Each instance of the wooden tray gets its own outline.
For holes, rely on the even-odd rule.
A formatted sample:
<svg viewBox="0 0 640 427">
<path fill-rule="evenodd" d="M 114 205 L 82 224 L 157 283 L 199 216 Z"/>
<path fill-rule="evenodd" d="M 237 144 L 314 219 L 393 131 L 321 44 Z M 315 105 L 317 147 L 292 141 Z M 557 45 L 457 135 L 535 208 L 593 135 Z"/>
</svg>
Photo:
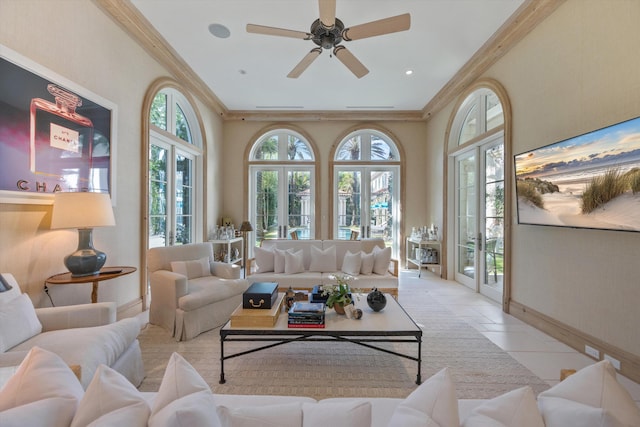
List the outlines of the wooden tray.
<svg viewBox="0 0 640 427">
<path fill-rule="evenodd" d="M 230 318 L 231 322 L 231 327 L 273 327 L 276 323 L 280 314 L 282 305 L 284 298 L 284 293 L 279 293 L 275 303 L 271 309 L 244 309 L 241 304 L 232 314 Z"/>
</svg>

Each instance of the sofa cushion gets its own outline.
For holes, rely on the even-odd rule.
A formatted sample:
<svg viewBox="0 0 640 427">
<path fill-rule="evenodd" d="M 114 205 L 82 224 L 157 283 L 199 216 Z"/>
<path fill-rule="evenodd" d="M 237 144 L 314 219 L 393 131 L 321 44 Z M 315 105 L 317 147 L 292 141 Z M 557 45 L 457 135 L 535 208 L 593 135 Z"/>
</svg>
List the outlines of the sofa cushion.
<svg viewBox="0 0 640 427">
<path fill-rule="evenodd" d="M 371 427 L 371 402 L 361 399 L 354 399 L 349 402 L 332 402 L 302 403 L 303 419 L 302 427 L 323 427 L 327 426 L 338 427 Z"/>
<path fill-rule="evenodd" d="M 484 402 L 473 410 L 470 416 L 464 420 L 461 427 L 545 427 L 542 417 L 538 409 L 535 396 L 531 387 L 527 386 L 509 392 Z"/>
<path fill-rule="evenodd" d="M 82 377 L 81 382 L 86 389 L 100 363 L 111 367 L 137 338 L 140 331 L 139 320 L 132 318 L 127 318 L 111 324 L 96 327 L 76 328 L 44 332 L 35 336 L 13 348 L 12 351 L 29 350 L 35 345 L 59 355 L 68 365 L 80 365 Z"/>
<path fill-rule="evenodd" d="M 391 247 L 387 247 L 383 249 L 376 246 L 373 250 L 374 258 L 374 262 L 373 273 L 380 275 L 387 274 L 391 258 Z"/>
<path fill-rule="evenodd" d="M 584 427 L 598 426 L 599 427 L 640 426 L 640 410 L 624 387 L 618 383 L 615 370 L 609 361 L 604 360 L 582 369 L 551 388 L 538 395 L 538 405 L 546 427 L 556 427 L 574 425 Z"/>
<path fill-rule="evenodd" d="M 0 303 L 0 353 L 3 353 L 15 346 L 42 332 L 42 325 L 37 317 L 35 309 L 31 300 L 27 294 L 21 294 L 7 302 Z"/>
<path fill-rule="evenodd" d="M 170 358 L 157 394 L 154 399 L 148 425 L 152 427 L 177 426 L 210 426 L 215 427 L 221 425 L 217 415 L 215 401 L 208 385 L 193 367 L 180 355 L 174 352 Z"/>
<path fill-rule="evenodd" d="M 134 426 L 146 427 L 150 414 L 150 408 L 142 394 L 122 375 L 113 369 L 105 365 L 100 365 L 90 383 L 77 408 L 71 427 L 94 426 Z"/>
<path fill-rule="evenodd" d="M 178 303 L 178 307 L 185 311 L 190 311 L 221 301 L 240 295 L 248 288 L 248 282 L 243 279 L 223 279 L 213 276 L 209 276 L 190 280 L 188 285 L 189 287 L 189 293 L 179 298 Z"/>
<path fill-rule="evenodd" d="M 303 250 L 298 251 L 294 252 L 285 251 L 285 267 L 284 274 L 293 274 L 300 273 L 304 272 L 303 255 Z"/>
<path fill-rule="evenodd" d="M 189 279 L 192 279 L 211 275 L 210 266 L 208 257 L 204 257 L 197 260 L 181 261 L 171 261 L 171 267 L 173 272 L 184 275 Z"/>
<path fill-rule="evenodd" d="M 422 384 L 397 406 L 389 423 L 389 427 L 401 426 L 406 427 L 420 426 L 447 427 L 459 427 L 458 407 L 455 389 L 448 368 L 444 368 Z"/>
<path fill-rule="evenodd" d="M 217 410 L 218 416 L 223 427 L 254 427 L 258 426 L 269 427 L 298 427 L 302 426 L 302 405 L 299 401 L 289 403 L 258 406 L 243 406 L 230 408 L 224 405 L 218 405 Z"/>
<path fill-rule="evenodd" d="M 367 275 L 368 275 L 372 274 L 374 265 L 375 258 L 373 253 L 366 253 L 363 251 L 361 251 L 361 265 L 360 274 Z"/>
<path fill-rule="evenodd" d="M 323 249 L 313 246 L 311 248 L 311 260 L 309 268 L 309 271 L 316 272 L 332 272 L 336 270 L 336 249 L 334 245 L 326 249 Z"/>
<path fill-rule="evenodd" d="M 258 273 L 269 272 L 274 272 L 274 254 L 272 249 L 268 249 L 257 247 L 254 250 L 255 260 L 258 268 L 257 271 Z"/>
<path fill-rule="evenodd" d="M 362 260 L 360 252 L 354 253 L 347 251 L 344 258 L 341 271 L 352 276 L 357 276 L 360 272 Z"/>
<path fill-rule="evenodd" d="M 35 346 L 29 352 L 15 373 L 0 391 L 0 418 L 2 426 L 25 426 L 36 427 L 40 426 L 65 427 L 70 425 L 79 402 L 83 398 L 84 391 L 76 376 L 68 366 L 58 355 Z"/>
</svg>

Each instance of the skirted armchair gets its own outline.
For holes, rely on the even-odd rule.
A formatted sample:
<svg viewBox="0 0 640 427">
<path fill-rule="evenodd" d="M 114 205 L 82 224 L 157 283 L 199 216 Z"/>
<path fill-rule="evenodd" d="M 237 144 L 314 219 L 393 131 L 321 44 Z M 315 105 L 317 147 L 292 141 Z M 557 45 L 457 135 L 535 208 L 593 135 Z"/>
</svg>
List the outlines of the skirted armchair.
<svg viewBox="0 0 640 427">
<path fill-rule="evenodd" d="M 151 291 L 149 319 L 151 324 L 158 325 L 169 331 L 179 341 L 189 340 L 204 332 L 222 325 L 228 321 L 231 314 L 242 301 L 242 295 L 249 285 L 247 281 L 240 278 L 241 268 L 237 265 L 213 261 L 213 245 L 209 243 L 196 243 L 176 246 L 152 248 L 148 252 L 147 261 Z"/>
</svg>

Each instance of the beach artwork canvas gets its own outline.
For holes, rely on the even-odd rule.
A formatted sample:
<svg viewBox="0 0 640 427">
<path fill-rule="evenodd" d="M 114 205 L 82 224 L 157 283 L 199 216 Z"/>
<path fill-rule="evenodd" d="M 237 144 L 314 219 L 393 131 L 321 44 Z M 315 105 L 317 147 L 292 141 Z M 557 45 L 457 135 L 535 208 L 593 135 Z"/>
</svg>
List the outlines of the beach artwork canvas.
<svg viewBox="0 0 640 427">
<path fill-rule="evenodd" d="M 528 224 L 627 231 L 640 231 L 640 117 L 516 155 L 514 159 L 516 182 L 518 224 Z"/>
</svg>

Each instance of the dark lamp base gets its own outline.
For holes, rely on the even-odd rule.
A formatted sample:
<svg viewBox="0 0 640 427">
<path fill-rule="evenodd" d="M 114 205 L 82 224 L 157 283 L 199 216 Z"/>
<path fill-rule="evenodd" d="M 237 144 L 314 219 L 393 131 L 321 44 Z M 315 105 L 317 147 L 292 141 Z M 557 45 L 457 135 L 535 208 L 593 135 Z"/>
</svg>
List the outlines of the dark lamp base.
<svg viewBox="0 0 640 427">
<path fill-rule="evenodd" d="M 72 273 L 72 277 L 81 277 L 95 275 L 99 274 L 100 270 L 104 265 L 107 257 L 105 253 L 98 250 L 92 247 L 92 229 L 79 229 L 79 242 L 77 250 L 64 258 L 64 263 L 68 270 Z"/>
</svg>

